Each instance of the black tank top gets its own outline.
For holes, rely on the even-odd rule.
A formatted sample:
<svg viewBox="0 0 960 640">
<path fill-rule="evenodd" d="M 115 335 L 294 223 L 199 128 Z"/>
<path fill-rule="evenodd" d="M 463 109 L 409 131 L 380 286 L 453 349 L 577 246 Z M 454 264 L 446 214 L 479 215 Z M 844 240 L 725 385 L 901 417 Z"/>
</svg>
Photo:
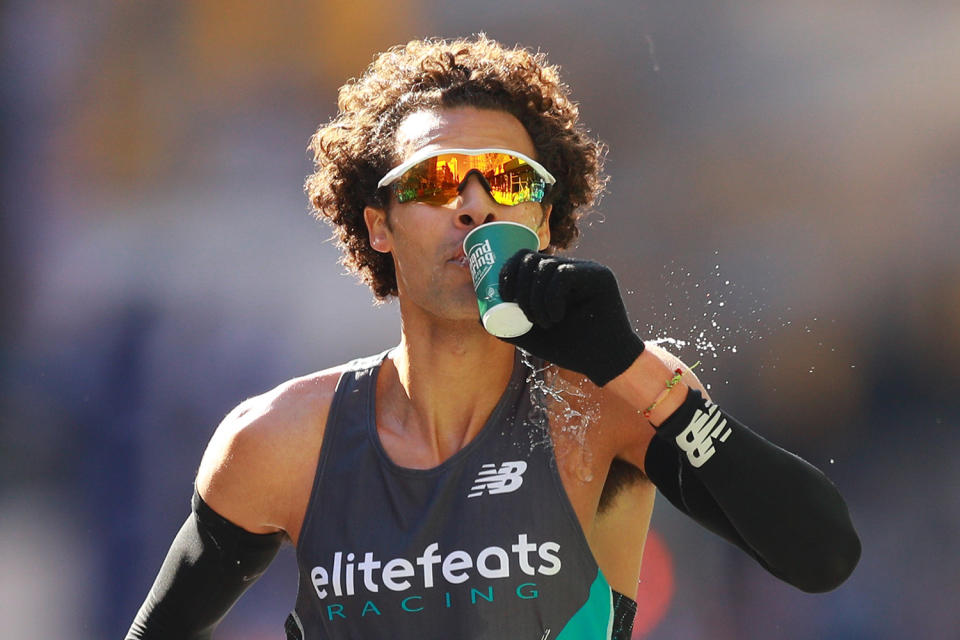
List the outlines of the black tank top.
<svg viewBox="0 0 960 640">
<path fill-rule="evenodd" d="M 300 578 L 296 608 L 286 622 L 288 638 L 304 640 L 469 640 L 608 640 L 615 632 L 614 593 L 596 564 L 561 482 L 546 425 L 529 420 L 533 406 L 527 369 L 517 356 L 510 382 L 484 427 L 471 443 L 437 467 L 426 470 L 403 468 L 391 462 L 381 444 L 375 422 L 376 377 L 386 353 L 348 363 L 341 375 L 330 410 L 316 476 L 297 551 Z"/>
</svg>

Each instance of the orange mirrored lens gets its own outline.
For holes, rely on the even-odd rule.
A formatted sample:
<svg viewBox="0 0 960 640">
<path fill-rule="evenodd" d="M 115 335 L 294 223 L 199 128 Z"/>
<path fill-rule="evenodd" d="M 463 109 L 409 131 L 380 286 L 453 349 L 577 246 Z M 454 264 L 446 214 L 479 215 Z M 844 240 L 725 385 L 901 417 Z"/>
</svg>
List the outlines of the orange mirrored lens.
<svg viewBox="0 0 960 640">
<path fill-rule="evenodd" d="M 544 177 L 522 159 L 511 155 L 500 153 L 488 153 L 478 155 L 444 154 L 426 159 L 405 172 L 391 187 L 400 203 L 415 201 L 438 205 L 447 203 L 457 197 L 465 180 L 474 175 L 482 179 L 483 185 L 498 204 L 511 206 L 525 202 L 542 202 L 546 192 L 547 183 Z"/>
</svg>

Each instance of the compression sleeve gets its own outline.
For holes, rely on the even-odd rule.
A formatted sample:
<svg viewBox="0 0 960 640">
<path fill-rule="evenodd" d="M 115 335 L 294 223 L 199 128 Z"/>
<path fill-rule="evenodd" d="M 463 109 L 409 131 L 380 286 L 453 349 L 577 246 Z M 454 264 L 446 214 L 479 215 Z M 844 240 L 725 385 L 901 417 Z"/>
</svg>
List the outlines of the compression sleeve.
<svg viewBox="0 0 960 640">
<path fill-rule="evenodd" d="M 191 513 L 175 538 L 152 587 L 126 635 L 126 640 L 205 640 L 210 638 L 213 630 L 241 595 L 266 569 L 279 550 L 284 534 L 280 532 L 269 534 L 253 534 L 222 518 L 194 492 Z"/>
<path fill-rule="evenodd" d="M 691 388 L 682 405 L 658 428 L 645 456 L 645 471 L 651 480 L 672 504 L 712 531 L 745 550 L 775 576 L 807 592 L 823 592 L 837 587 L 850 575 L 859 560 L 861 548 L 844 500 L 829 479 L 817 468 L 759 436 Z"/>
</svg>

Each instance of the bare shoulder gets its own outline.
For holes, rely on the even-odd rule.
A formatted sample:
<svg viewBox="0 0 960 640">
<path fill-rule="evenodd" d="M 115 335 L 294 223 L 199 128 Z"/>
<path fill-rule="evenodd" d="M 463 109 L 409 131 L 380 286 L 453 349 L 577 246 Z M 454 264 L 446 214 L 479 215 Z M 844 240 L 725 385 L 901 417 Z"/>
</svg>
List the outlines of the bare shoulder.
<svg viewBox="0 0 960 640">
<path fill-rule="evenodd" d="M 343 367 L 337 367 L 289 380 L 267 392 L 243 401 L 224 418 L 217 428 L 206 449 L 197 476 L 197 491 L 212 508 L 232 522 L 253 533 L 269 533 L 298 527 L 302 512 L 298 512 L 304 494 L 308 497 L 329 411 Z"/>
</svg>

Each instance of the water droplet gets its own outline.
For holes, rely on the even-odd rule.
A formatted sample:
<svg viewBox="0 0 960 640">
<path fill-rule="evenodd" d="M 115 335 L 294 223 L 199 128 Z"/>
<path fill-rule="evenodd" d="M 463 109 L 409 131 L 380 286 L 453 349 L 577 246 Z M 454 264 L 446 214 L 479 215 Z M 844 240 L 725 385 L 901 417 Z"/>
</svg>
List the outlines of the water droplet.
<svg viewBox="0 0 960 640">
<path fill-rule="evenodd" d="M 555 365 L 537 366 L 530 355 L 521 351 L 522 361 L 529 370 L 527 381 L 530 386 L 531 407 L 527 417 L 531 434 L 530 450 L 542 445 L 549 446 L 552 442 L 557 460 L 562 456 L 567 458 L 564 463 L 582 482 L 591 482 L 593 478 L 591 461 L 592 455 L 586 443 L 587 429 L 598 418 L 599 406 L 588 406 L 582 411 L 576 410 L 569 400 L 586 398 L 586 394 L 579 386 L 561 378 Z M 584 403 L 580 402 L 575 405 L 582 407 Z M 551 430 L 555 437 L 551 439 Z"/>
</svg>

